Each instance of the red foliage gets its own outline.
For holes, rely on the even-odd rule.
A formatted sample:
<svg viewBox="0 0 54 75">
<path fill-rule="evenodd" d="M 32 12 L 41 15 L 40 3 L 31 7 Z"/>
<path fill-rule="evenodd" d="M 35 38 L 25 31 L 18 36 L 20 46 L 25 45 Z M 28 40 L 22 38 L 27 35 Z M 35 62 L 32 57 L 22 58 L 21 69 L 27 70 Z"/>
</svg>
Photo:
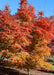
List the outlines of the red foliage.
<svg viewBox="0 0 54 75">
<path fill-rule="evenodd" d="M 2 10 L 0 10 L 0 40 L 2 45 L 4 42 L 5 49 L 8 48 L 7 45 L 12 47 L 12 48 L 16 50 L 23 49 L 25 50 L 26 46 L 28 46 L 32 43 L 31 40 L 34 36 L 34 34 L 38 34 L 38 38 L 43 38 L 49 40 L 51 40 L 52 37 L 54 37 L 53 32 L 54 34 L 54 25 L 53 27 L 54 21 L 53 23 L 49 21 L 51 20 L 48 18 L 43 17 L 40 15 L 43 15 L 43 12 L 39 12 L 40 17 L 39 15 L 38 19 L 36 15 L 35 16 L 35 11 L 34 7 L 30 5 L 27 1 L 28 0 L 20 0 L 21 2 L 20 3 L 20 7 L 15 15 L 11 15 L 10 12 L 10 10 L 8 6 L 5 6 L 5 8 L 2 12 Z M 4 46 L 1 46 L 1 50 L 3 47 Z M 5 47 L 5 43 L 7 43 L 6 45 Z"/>
</svg>

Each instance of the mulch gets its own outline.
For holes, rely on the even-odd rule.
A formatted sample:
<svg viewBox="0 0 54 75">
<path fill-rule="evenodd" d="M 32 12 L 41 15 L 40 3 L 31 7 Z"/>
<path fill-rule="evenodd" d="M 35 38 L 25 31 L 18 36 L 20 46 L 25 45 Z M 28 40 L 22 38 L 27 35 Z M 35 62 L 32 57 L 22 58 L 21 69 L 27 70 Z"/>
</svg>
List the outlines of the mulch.
<svg viewBox="0 0 54 75">
<path fill-rule="evenodd" d="M 7 67 L 5 66 L 0 66 L 0 75 L 28 75 L 27 72 L 19 69 Z M 31 73 L 30 71 L 31 75 L 54 75 L 54 71 L 41 70 L 40 72 L 40 70 L 38 71 L 35 70 L 34 73 L 31 69 Z"/>
<path fill-rule="evenodd" d="M 20 72 L 14 69 L 9 68 L 2 66 L 0 66 L 0 75 L 27 75 L 25 74 Z"/>
</svg>

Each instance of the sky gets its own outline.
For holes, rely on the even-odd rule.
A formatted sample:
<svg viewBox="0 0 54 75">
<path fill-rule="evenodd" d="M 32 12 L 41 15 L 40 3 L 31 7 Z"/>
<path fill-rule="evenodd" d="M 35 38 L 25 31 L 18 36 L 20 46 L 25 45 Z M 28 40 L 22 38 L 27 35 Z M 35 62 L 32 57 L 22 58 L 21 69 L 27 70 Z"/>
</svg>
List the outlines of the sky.
<svg viewBox="0 0 54 75">
<path fill-rule="evenodd" d="M 44 15 L 48 17 L 51 17 L 49 16 L 54 15 L 54 0 L 28 0 L 29 3 L 35 7 L 35 13 L 36 15 L 38 11 L 44 11 Z M 11 10 L 11 14 L 15 14 L 17 11 L 17 10 L 19 7 L 20 0 L 0 0 L 0 10 L 4 8 L 6 4 L 7 5 L 8 4 L 9 5 Z"/>
</svg>

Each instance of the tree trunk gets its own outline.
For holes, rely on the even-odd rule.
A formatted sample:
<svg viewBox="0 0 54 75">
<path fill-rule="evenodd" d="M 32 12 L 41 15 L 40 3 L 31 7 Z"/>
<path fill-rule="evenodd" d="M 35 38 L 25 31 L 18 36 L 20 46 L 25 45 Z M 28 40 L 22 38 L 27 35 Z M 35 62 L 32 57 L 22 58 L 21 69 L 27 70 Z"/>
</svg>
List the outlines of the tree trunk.
<svg viewBox="0 0 54 75">
<path fill-rule="evenodd" d="M 29 69 L 27 69 L 28 73 L 28 75 L 30 75 L 30 73 Z"/>
</svg>

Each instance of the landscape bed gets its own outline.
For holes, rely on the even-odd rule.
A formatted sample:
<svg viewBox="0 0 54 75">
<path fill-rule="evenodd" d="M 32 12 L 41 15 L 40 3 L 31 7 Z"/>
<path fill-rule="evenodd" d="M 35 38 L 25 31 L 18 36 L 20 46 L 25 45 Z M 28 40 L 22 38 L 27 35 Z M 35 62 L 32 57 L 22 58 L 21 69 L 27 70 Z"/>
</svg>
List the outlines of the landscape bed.
<svg viewBox="0 0 54 75">
<path fill-rule="evenodd" d="M 12 67 L 0 66 L 0 75 L 27 75 L 27 71 L 22 70 L 18 69 Z M 48 70 L 38 70 L 40 71 L 34 70 L 29 71 L 31 72 L 31 75 L 37 75 L 35 74 L 40 75 L 38 74 L 43 75 L 49 75 L 47 74 L 51 75 L 54 75 L 54 71 L 50 70 L 46 71 Z"/>
</svg>

